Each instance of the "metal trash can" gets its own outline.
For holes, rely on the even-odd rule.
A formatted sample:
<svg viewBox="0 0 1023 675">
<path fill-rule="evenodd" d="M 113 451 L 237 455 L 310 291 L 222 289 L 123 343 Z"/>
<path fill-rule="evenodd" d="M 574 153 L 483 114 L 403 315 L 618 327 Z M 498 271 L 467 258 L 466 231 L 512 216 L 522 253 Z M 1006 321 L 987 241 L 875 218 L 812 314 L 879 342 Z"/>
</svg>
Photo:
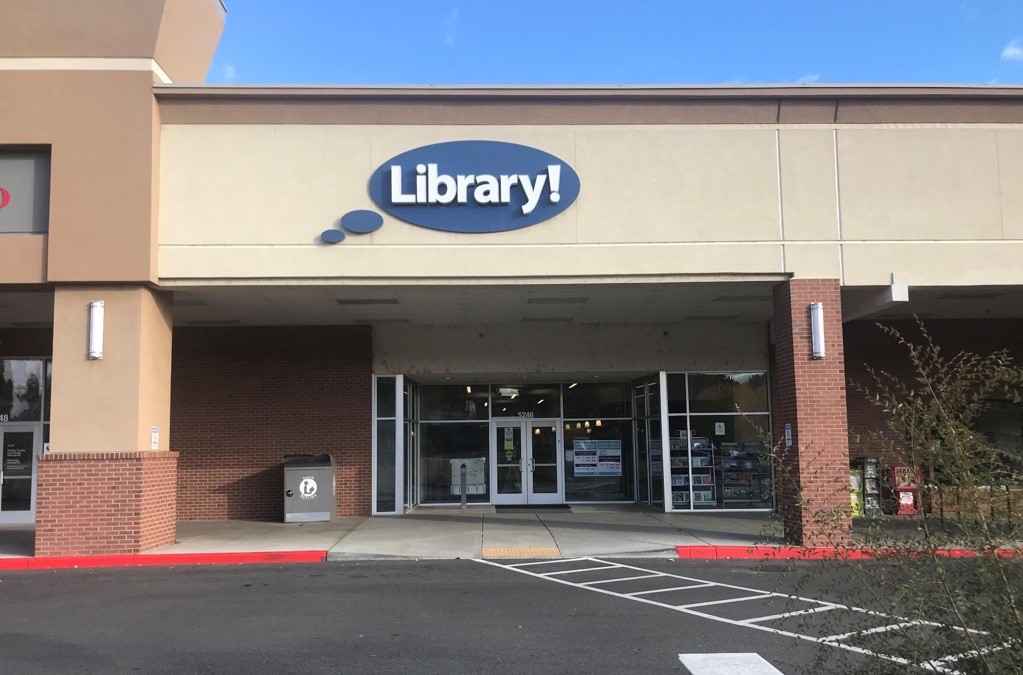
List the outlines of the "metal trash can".
<svg viewBox="0 0 1023 675">
<path fill-rule="evenodd" d="M 336 515 L 336 501 L 335 470 L 333 458 L 328 454 L 319 455 L 286 455 L 284 463 L 284 522 L 306 522 L 329 521 Z"/>
</svg>

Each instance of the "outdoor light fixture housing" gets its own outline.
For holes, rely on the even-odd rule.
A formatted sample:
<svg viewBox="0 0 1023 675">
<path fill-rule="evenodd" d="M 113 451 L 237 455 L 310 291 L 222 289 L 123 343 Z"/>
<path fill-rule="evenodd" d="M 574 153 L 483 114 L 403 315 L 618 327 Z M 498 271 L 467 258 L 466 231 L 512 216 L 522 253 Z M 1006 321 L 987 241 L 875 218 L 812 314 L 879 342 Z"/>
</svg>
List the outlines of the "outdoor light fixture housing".
<svg viewBox="0 0 1023 675">
<path fill-rule="evenodd" d="M 104 301 L 91 301 L 89 305 L 88 332 L 88 351 L 87 356 L 89 360 L 101 360 L 103 357 L 104 345 L 104 312 L 105 310 Z"/>
<path fill-rule="evenodd" d="M 824 309 L 822 303 L 811 303 L 809 307 L 811 327 L 812 358 L 817 360 L 825 358 L 826 350 L 825 346 L 824 325 Z"/>
</svg>

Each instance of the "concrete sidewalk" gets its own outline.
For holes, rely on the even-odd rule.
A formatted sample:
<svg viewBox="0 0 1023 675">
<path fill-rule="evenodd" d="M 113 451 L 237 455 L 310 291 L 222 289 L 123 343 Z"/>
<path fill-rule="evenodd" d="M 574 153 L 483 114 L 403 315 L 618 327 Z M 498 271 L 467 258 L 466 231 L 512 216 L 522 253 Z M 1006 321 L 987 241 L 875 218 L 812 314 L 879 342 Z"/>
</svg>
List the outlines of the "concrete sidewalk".
<svg viewBox="0 0 1023 675">
<path fill-rule="evenodd" d="M 596 505 L 554 509 L 496 510 L 493 506 L 441 508 L 422 507 L 401 517 L 339 518 L 327 523 L 286 524 L 281 522 L 231 520 L 223 521 L 179 521 L 176 543 L 154 549 L 146 554 L 215 554 L 304 551 L 329 551 L 329 560 L 375 559 L 542 558 L 612 555 L 617 556 L 674 556 L 676 545 L 748 545 L 758 543 L 780 543 L 779 533 L 767 513 L 711 513 L 669 514 L 647 507 L 632 505 Z M 0 558 L 25 558 L 33 555 L 34 532 L 31 527 L 0 527 Z"/>
<path fill-rule="evenodd" d="M 370 518 L 344 536 L 329 552 L 328 560 L 392 558 L 448 559 L 457 558 L 519 558 L 574 557 L 602 555 L 633 556 L 674 556 L 677 545 L 748 545 L 758 543 L 778 543 L 780 538 L 768 514 L 756 513 L 710 514 L 670 514 L 638 506 L 574 506 L 569 509 L 547 509 L 500 511 L 488 506 L 465 508 L 420 508 L 405 516 Z"/>
</svg>

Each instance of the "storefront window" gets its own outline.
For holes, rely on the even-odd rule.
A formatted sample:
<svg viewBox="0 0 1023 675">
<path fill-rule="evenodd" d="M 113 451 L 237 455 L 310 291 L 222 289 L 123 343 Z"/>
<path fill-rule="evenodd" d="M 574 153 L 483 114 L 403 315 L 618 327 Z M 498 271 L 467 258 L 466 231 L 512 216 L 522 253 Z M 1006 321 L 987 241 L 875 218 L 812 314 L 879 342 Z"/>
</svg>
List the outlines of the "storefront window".
<svg viewBox="0 0 1023 675">
<path fill-rule="evenodd" d="M 43 400 L 43 361 L 5 360 L 0 362 L 0 422 L 38 422 L 42 420 Z"/>
<path fill-rule="evenodd" d="M 436 423 L 421 422 L 419 429 L 421 503 L 459 502 L 461 498 L 461 468 L 464 463 L 466 470 L 465 490 L 468 502 L 486 502 L 490 501 L 488 464 L 489 450 L 489 424 L 460 422 Z"/>
<path fill-rule="evenodd" d="M 695 508 L 726 508 L 730 509 L 769 508 L 772 504 L 773 485 L 771 465 L 769 456 L 768 427 L 768 415 L 727 415 L 695 415 L 690 418 L 691 428 L 692 479 L 694 492 L 693 503 Z"/>
<path fill-rule="evenodd" d="M 631 416 L 629 405 L 629 385 L 612 383 L 570 383 L 564 386 L 565 393 L 564 414 L 565 418 L 627 418 Z"/>
<path fill-rule="evenodd" d="M 584 420 L 565 420 L 564 440 L 566 501 L 612 501 L 632 499 L 634 482 L 632 466 L 632 420 L 606 420 L 597 418 Z"/>
<path fill-rule="evenodd" d="M 420 390 L 420 419 L 425 420 L 468 420 L 489 418 L 489 389 L 487 385 L 421 385 Z"/>
<path fill-rule="evenodd" d="M 375 399 L 376 421 L 376 433 L 375 444 L 376 452 L 375 475 L 375 513 L 392 513 L 397 510 L 396 493 L 396 452 L 397 448 L 396 435 L 396 378 L 387 376 L 376 377 Z"/>
<path fill-rule="evenodd" d="M 715 413 L 730 412 L 755 413 L 768 412 L 767 377 L 765 373 L 689 373 L 689 390 L 691 398 L 689 413 Z"/>
<path fill-rule="evenodd" d="M 44 412 L 44 421 L 50 422 L 50 415 L 52 396 L 52 390 L 51 386 L 52 380 L 52 361 L 45 361 L 45 386 L 44 395 L 45 399 Z"/>
<path fill-rule="evenodd" d="M 557 384 L 531 384 L 527 385 L 495 385 L 491 387 L 494 417 L 513 417 L 521 415 L 525 415 L 537 418 L 557 418 L 561 416 L 561 387 Z"/>
<path fill-rule="evenodd" d="M 377 418 L 395 418 L 395 377 L 379 377 L 376 384 L 377 390 Z"/>
<path fill-rule="evenodd" d="M 668 409 L 670 413 L 686 413 L 686 389 L 685 374 L 677 374 L 668 374 L 667 379 Z"/>
<path fill-rule="evenodd" d="M 382 513 L 394 512 L 396 508 L 395 493 L 395 419 L 377 421 L 377 466 L 376 478 L 377 486 L 377 512 Z"/>
<path fill-rule="evenodd" d="M 1023 408 L 1020 404 L 1004 400 L 992 400 L 987 402 L 987 407 L 974 424 L 974 429 L 983 436 L 990 445 L 1000 451 L 1001 464 L 1006 476 L 1019 476 L 1023 471 Z"/>
</svg>

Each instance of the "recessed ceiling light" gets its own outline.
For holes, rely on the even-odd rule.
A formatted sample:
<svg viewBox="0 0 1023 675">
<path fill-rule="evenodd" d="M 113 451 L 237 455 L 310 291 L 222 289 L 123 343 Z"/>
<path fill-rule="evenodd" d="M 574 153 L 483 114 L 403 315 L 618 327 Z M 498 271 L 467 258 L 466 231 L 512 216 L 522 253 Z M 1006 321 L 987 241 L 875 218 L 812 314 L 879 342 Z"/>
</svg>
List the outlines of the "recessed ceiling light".
<svg viewBox="0 0 1023 675">
<path fill-rule="evenodd" d="M 589 301 L 589 297 L 531 297 L 527 299 L 527 304 L 548 305 L 577 304 L 583 304 Z"/>
<path fill-rule="evenodd" d="M 338 305 L 345 305 L 350 306 L 354 305 L 358 306 L 373 305 L 394 305 L 399 304 L 399 300 L 396 298 L 337 298 L 336 301 Z"/>
</svg>

